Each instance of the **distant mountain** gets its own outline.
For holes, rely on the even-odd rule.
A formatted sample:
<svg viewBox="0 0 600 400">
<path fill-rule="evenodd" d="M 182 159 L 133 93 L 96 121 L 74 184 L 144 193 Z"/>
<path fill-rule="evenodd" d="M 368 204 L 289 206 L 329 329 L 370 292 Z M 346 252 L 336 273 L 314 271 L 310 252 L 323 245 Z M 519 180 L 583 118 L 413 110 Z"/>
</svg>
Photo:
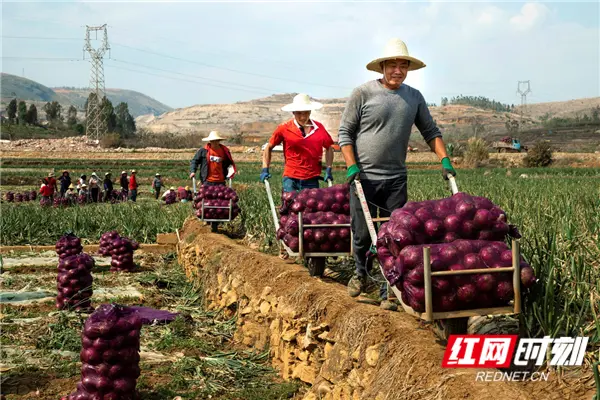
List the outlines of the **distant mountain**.
<svg viewBox="0 0 600 400">
<path fill-rule="evenodd" d="M 17 76 L 5 73 L 1 73 L 1 99 L 4 104 L 16 96 L 20 100 L 25 100 L 26 102 L 43 103 L 50 101 L 58 101 L 65 109 L 72 105 L 74 105 L 82 111 L 89 92 L 87 89 L 66 87 L 58 88 L 49 88 L 37 82 Z M 114 106 L 121 102 L 127 102 L 130 113 L 135 117 L 148 114 L 159 115 L 165 112 L 172 110 L 172 108 L 146 95 L 135 91 L 122 89 L 106 89 L 107 96 Z"/>
</svg>

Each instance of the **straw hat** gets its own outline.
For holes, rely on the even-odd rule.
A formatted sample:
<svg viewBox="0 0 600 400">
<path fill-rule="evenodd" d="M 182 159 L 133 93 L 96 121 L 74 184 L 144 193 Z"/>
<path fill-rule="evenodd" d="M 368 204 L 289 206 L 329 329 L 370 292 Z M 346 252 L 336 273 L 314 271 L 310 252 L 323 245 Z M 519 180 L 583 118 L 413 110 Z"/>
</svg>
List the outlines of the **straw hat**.
<svg viewBox="0 0 600 400">
<path fill-rule="evenodd" d="M 106 176 L 108 176 L 112 174 L 110 172 L 106 172 L 105 175 Z"/>
<path fill-rule="evenodd" d="M 381 62 L 394 59 L 401 59 L 411 61 L 408 70 L 417 70 L 426 66 L 427 65 L 420 60 L 410 56 L 406 44 L 400 39 L 395 38 L 388 41 L 383 52 L 383 56 L 374 60 L 367 64 L 366 68 L 371 71 L 383 73 Z"/>
<path fill-rule="evenodd" d="M 162 176 L 158 173 L 156 173 L 155 176 Z"/>
<path fill-rule="evenodd" d="M 91 176 L 96 177 L 97 177 L 96 171 L 95 173 L 94 171 L 91 175 Z"/>
<path fill-rule="evenodd" d="M 210 141 L 221 140 L 225 140 L 225 138 L 221 136 L 220 136 L 219 132 L 215 131 L 211 131 L 209 134 L 209 136 L 202 139 L 204 141 Z"/>
<path fill-rule="evenodd" d="M 54 173 L 52 172 L 51 171 L 48 175 L 48 177 L 54 177 Z"/>
<path fill-rule="evenodd" d="M 122 171 L 121 174 L 126 174 L 127 172 L 126 171 Z"/>
<path fill-rule="evenodd" d="M 175 190 L 175 187 L 172 186 L 171 188 L 170 186 L 170 190 L 173 191 Z"/>
<path fill-rule="evenodd" d="M 83 184 L 79 187 L 84 188 L 88 187 L 87 186 L 86 184 Z"/>
<path fill-rule="evenodd" d="M 136 173 L 136 171 L 137 170 L 133 169 L 132 168 L 131 173 Z"/>
<path fill-rule="evenodd" d="M 185 188 L 186 191 L 189 191 L 190 189 L 189 185 L 188 187 L 187 185 Z"/>
<path fill-rule="evenodd" d="M 282 111 L 292 112 L 297 111 L 308 111 L 317 110 L 323 107 L 322 103 L 311 101 L 309 95 L 301 93 L 294 97 L 292 103 L 288 104 L 281 108 Z"/>
</svg>

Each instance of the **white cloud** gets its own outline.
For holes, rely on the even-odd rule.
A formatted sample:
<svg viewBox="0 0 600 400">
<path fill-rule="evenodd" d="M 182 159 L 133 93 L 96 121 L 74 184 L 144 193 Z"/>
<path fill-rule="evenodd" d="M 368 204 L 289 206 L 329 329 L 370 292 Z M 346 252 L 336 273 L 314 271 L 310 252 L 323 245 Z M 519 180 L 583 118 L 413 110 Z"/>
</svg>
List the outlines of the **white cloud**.
<svg viewBox="0 0 600 400">
<path fill-rule="evenodd" d="M 545 5 L 538 3 L 527 3 L 522 6 L 520 13 L 510 18 L 510 22 L 513 27 L 519 30 L 525 31 L 529 30 L 538 25 L 544 22 L 549 10 Z"/>
</svg>

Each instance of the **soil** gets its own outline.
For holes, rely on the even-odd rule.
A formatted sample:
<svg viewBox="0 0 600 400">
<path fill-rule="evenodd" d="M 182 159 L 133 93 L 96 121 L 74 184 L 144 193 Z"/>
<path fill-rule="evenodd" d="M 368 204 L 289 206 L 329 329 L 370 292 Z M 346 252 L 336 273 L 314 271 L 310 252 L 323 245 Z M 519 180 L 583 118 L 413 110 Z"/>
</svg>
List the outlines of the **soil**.
<svg viewBox="0 0 600 400">
<path fill-rule="evenodd" d="M 277 257 L 254 251 L 218 234 L 209 233 L 208 228 L 195 221 L 189 220 L 182 231 L 183 240 L 191 245 L 200 256 L 196 259 L 206 285 L 216 285 L 216 271 L 239 277 L 244 280 L 244 292 L 250 297 L 259 296 L 265 286 L 271 287 L 272 293 L 300 314 L 315 319 L 319 322 L 327 321 L 336 340 L 345 342 L 352 348 L 360 348 L 364 358 L 364 349 L 385 339 L 386 347 L 380 358 L 386 360 L 382 365 L 365 398 L 374 398 L 379 391 L 403 393 L 409 388 L 423 390 L 422 397 L 450 399 L 496 399 L 500 397 L 510 399 L 578 399 L 590 390 L 589 382 L 576 381 L 560 382 L 553 373 L 548 381 L 529 385 L 517 383 L 485 382 L 475 382 L 475 370 L 456 370 L 440 368 L 445 348 L 438 343 L 431 329 L 404 312 L 388 312 L 367 304 L 362 304 L 348 297 L 345 286 L 310 277 L 303 267 L 282 261 Z"/>
</svg>

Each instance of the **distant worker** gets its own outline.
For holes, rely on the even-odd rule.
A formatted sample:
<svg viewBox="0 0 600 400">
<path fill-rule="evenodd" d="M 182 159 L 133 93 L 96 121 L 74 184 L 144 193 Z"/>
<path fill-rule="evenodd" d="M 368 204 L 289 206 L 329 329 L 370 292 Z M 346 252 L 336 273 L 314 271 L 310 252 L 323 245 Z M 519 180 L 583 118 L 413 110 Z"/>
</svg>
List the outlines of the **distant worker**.
<svg viewBox="0 0 600 400">
<path fill-rule="evenodd" d="M 54 194 L 57 193 L 58 195 L 59 191 L 57 186 L 57 182 L 54 176 L 55 176 L 53 172 L 52 172 L 48 174 L 48 184 L 50 187 L 52 191 L 52 193 L 50 196 L 51 200 L 52 199 L 54 198 Z"/>
<path fill-rule="evenodd" d="M 136 202 L 137 196 L 138 187 L 136 170 L 131 170 L 131 176 L 129 180 L 129 194 L 131 201 Z"/>
<path fill-rule="evenodd" d="M 163 183 L 161 177 L 160 173 L 156 173 L 152 183 L 152 188 L 154 192 L 155 196 L 155 199 L 158 200 Z"/>
<path fill-rule="evenodd" d="M 89 192 L 88 191 L 87 186 L 84 182 L 84 184 L 80 185 L 80 188 L 78 194 L 80 196 L 85 196 L 86 200 L 87 200 Z"/>
<path fill-rule="evenodd" d="M 75 203 L 76 201 L 77 193 L 75 190 L 75 186 L 72 184 L 70 184 L 65 195 L 65 196 L 71 203 Z"/>
<path fill-rule="evenodd" d="M 188 192 L 189 186 L 183 187 L 181 186 L 177 188 L 177 196 L 180 202 L 187 202 Z"/>
<path fill-rule="evenodd" d="M 129 182 L 127 174 L 127 172 L 122 170 L 120 178 L 121 194 L 123 200 L 127 200 L 128 196 L 128 192 Z"/>
<path fill-rule="evenodd" d="M 197 151 L 190 163 L 190 178 L 196 177 L 196 170 L 200 167 L 200 180 L 202 185 L 213 186 L 225 185 L 226 179 L 233 179 L 237 171 L 230 150 L 220 142 L 226 138 L 221 137 L 219 133 L 215 131 L 211 131 L 208 137 L 201 139 L 208 143 Z M 212 222 L 211 226 L 212 232 L 217 232 L 218 228 L 218 222 Z"/>
<path fill-rule="evenodd" d="M 111 174 L 111 173 L 106 171 L 105 176 L 103 183 L 104 195 L 104 202 L 108 202 L 112 199 L 113 185 Z"/>
<path fill-rule="evenodd" d="M 60 197 L 64 197 L 68 189 L 71 184 L 71 178 L 68 171 L 66 170 L 65 169 L 59 179 L 60 183 Z"/>
<path fill-rule="evenodd" d="M 332 180 L 332 167 L 334 155 L 332 146 L 334 143 L 329 133 L 322 124 L 310 118 L 311 112 L 322 108 L 322 103 L 311 101 L 307 94 L 298 94 L 294 98 L 292 103 L 282 107 L 281 111 L 291 111 L 295 118 L 279 125 L 276 129 L 263 153 L 263 167 L 260 176 L 260 181 L 271 178 L 269 171 L 272 149 L 283 142 L 283 152 L 285 163 L 283 174 L 283 191 L 288 192 L 319 187 L 319 180 L 321 180 L 323 151 L 325 148 L 326 162 L 325 181 Z"/>
<path fill-rule="evenodd" d="M 163 199 L 165 199 L 167 195 L 171 194 L 169 193 L 175 193 L 176 195 L 176 191 L 175 187 L 170 187 L 168 190 L 163 193 L 162 198 Z"/>
<path fill-rule="evenodd" d="M 49 183 L 49 179 L 47 178 L 43 178 L 42 180 L 42 184 L 39 191 L 40 195 L 41 195 L 42 199 L 50 200 L 52 196 L 53 190 Z"/>
<path fill-rule="evenodd" d="M 97 202 L 99 201 L 100 189 L 100 184 L 101 182 L 99 177 L 97 176 L 96 172 L 93 172 L 90 178 L 88 183 L 90 195 L 92 202 Z"/>
<path fill-rule="evenodd" d="M 84 174 L 82 174 L 79 179 L 78 182 L 77 188 L 78 190 L 82 187 L 80 186 L 87 183 L 87 176 Z"/>
</svg>

